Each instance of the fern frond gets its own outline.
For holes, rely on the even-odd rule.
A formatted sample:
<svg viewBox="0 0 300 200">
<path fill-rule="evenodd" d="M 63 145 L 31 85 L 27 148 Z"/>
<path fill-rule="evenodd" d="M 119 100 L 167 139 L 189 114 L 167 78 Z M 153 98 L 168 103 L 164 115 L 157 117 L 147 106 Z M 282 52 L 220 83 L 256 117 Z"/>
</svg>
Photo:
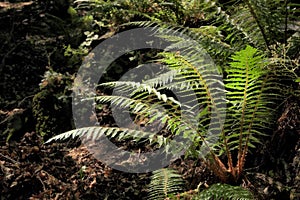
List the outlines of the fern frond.
<svg viewBox="0 0 300 200">
<path fill-rule="evenodd" d="M 235 9 L 230 8 L 232 14 L 229 16 L 227 21 L 231 24 L 230 28 L 236 35 L 240 32 L 246 37 L 249 42 L 257 48 L 271 50 L 271 45 L 276 45 L 279 43 L 286 43 L 287 39 L 290 37 L 289 28 L 293 27 L 292 23 L 295 22 L 295 16 L 296 18 L 295 11 L 299 8 L 300 4 L 293 4 L 288 1 L 283 2 L 270 0 L 264 1 L 259 0 L 255 1 L 248 1 L 248 0 L 243 3 L 237 5 Z M 228 28 L 228 24 L 226 24 L 223 28 Z"/>
<path fill-rule="evenodd" d="M 239 186 L 232 186 L 230 185 L 217 183 L 211 186 L 207 189 L 203 191 L 199 192 L 197 196 L 192 199 L 194 200 L 241 200 L 253 200 L 255 199 L 251 192 Z"/>
<path fill-rule="evenodd" d="M 53 141 L 62 140 L 70 138 L 83 137 L 86 139 L 95 141 L 101 139 L 102 136 L 108 136 L 113 138 L 116 137 L 120 140 L 129 138 L 134 140 L 138 142 L 139 141 L 144 138 L 146 138 L 153 143 L 157 142 L 158 143 L 160 148 L 163 144 L 168 144 L 168 139 L 160 135 L 156 135 L 156 133 L 148 132 L 141 130 L 136 130 L 128 128 L 110 127 L 103 127 L 96 126 L 92 127 L 87 127 L 75 129 L 58 135 L 53 137 L 47 141 L 45 143 L 49 143 Z"/>
<path fill-rule="evenodd" d="M 101 84 L 99 85 L 102 86 L 110 86 L 110 87 L 114 86 L 118 87 L 116 88 L 117 94 L 118 92 L 122 93 L 126 93 L 130 92 L 130 96 L 134 96 L 139 93 L 145 91 L 147 94 L 147 99 L 149 95 L 152 94 L 159 100 L 161 100 L 165 102 L 169 101 L 180 106 L 180 103 L 173 98 L 169 97 L 162 93 L 152 86 L 151 85 L 137 82 L 129 81 L 118 81 L 116 82 L 109 82 Z M 142 100 L 144 99 L 139 97 L 143 96 L 141 94 L 138 96 L 134 98 L 136 98 Z M 160 80 L 164 82 L 167 80 Z M 156 83 L 152 83 L 152 85 L 154 84 Z M 149 83 L 149 82 L 150 81 L 146 82 Z"/>
<path fill-rule="evenodd" d="M 179 26 L 175 26 L 169 23 L 158 21 L 139 21 L 129 22 L 122 25 L 129 26 L 137 26 L 141 27 L 152 28 L 154 32 L 152 33 L 171 42 L 178 42 L 175 37 L 172 38 L 167 32 L 163 33 L 156 32 L 160 29 L 165 30 L 172 30 L 174 34 L 177 32 L 181 34 L 186 39 L 188 38 L 198 42 L 205 50 L 214 58 L 215 58 L 215 62 L 219 62 L 218 59 L 222 61 L 224 57 L 227 57 L 233 53 L 232 46 L 225 42 L 223 37 L 220 33 L 218 29 L 213 26 L 202 26 L 198 28 L 187 28 Z M 188 40 L 182 40 L 182 38 L 178 37 L 177 38 L 181 39 L 182 44 L 187 46 Z M 215 34 L 211 34 L 211 30 L 215 31 Z M 217 6 L 215 10 L 218 10 Z M 173 49 L 176 46 L 172 46 Z"/>
<path fill-rule="evenodd" d="M 266 128 L 269 128 L 272 122 L 272 117 L 276 114 L 273 109 L 277 99 L 274 97 L 273 93 L 278 93 L 278 87 L 270 72 L 267 68 L 268 64 L 267 59 L 257 50 L 247 45 L 247 48 L 237 53 L 232 57 L 233 61 L 230 64 L 230 68 L 226 69 L 228 74 L 225 80 L 225 86 L 227 90 L 227 98 L 230 103 L 227 114 L 228 115 L 225 130 L 226 139 L 229 150 L 232 152 L 237 149 L 238 150 L 237 167 L 238 173 L 240 173 L 245 161 L 245 157 L 249 146 L 254 147 L 254 145 L 260 141 L 259 137 L 263 136 Z"/>
<path fill-rule="evenodd" d="M 163 200 L 167 198 L 171 195 L 175 195 L 183 191 L 184 182 L 180 175 L 176 173 L 176 171 L 171 169 L 165 168 L 161 169 L 153 172 L 153 175 L 151 177 L 151 181 L 149 185 L 148 186 L 148 194 L 147 199 L 152 200 Z"/>
</svg>

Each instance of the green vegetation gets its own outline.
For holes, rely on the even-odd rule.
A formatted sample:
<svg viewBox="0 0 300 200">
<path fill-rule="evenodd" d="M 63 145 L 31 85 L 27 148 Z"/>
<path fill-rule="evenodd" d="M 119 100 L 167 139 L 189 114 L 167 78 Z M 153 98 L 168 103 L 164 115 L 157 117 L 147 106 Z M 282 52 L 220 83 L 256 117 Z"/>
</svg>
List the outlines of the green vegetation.
<svg viewBox="0 0 300 200">
<path fill-rule="evenodd" d="M 45 73 L 44 78 L 40 84 L 40 91 L 33 97 L 32 104 L 32 108 L 33 114 L 36 120 L 36 130 L 40 135 L 46 139 L 52 137 L 55 133 L 59 132 L 63 132 L 72 128 L 72 119 L 68 118 L 71 116 L 71 102 L 70 98 L 71 82 L 72 82 L 71 77 L 50 70 Z"/>
<path fill-rule="evenodd" d="M 184 182 L 179 174 L 176 173 L 176 171 L 166 168 L 164 168 L 153 172 L 149 186 L 149 192 L 148 199 L 162 200 L 167 198 L 172 199 L 179 199 L 186 198 L 195 200 L 199 200 L 206 199 L 204 200 L 217 199 L 228 199 L 237 200 L 241 199 L 248 200 L 253 200 L 255 199 L 252 193 L 245 189 L 239 186 L 233 186 L 226 184 L 217 183 L 212 185 L 208 188 L 204 189 L 199 189 L 200 182 L 197 189 L 185 192 L 182 192 L 184 187 Z"/>
<path fill-rule="evenodd" d="M 213 199 L 221 199 L 244 200 L 253 200 L 254 198 L 252 194 L 248 191 L 238 186 L 231 186 L 226 184 L 222 184 L 218 183 L 213 185 L 209 188 L 208 189 L 201 192 L 196 196 L 195 200 L 200 199 L 206 200 Z"/>
<path fill-rule="evenodd" d="M 46 141 L 46 145 L 54 141 L 79 137 L 98 141 L 104 136 L 119 144 L 125 144 L 129 141 L 135 147 L 139 148 L 144 145 L 153 150 L 163 147 L 167 156 L 176 155 L 183 150 L 187 150 L 184 159 L 201 159 L 219 182 L 204 190 L 198 188 L 185 193 L 184 181 L 175 171 L 164 169 L 153 172 L 149 189 L 149 199 L 179 199 L 183 196 L 192 199 L 254 199 L 254 195 L 239 186 L 247 180 L 245 169 L 249 165 L 247 156 L 257 156 L 257 149 L 265 148 L 266 141 L 270 141 L 276 124 L 287 112 L 283 112 L 283 106 L 292 99 L 299 100 L 300 24 L 300 4 L 290 0 L 220 1 L 200 0 L 111 0 L 41 1 L 37 0 L 26 4 L 1 4 L 0 14 L 4 13 L 0 26 L 6 30 L 0 31 L 0 50 L 2 78 L 0 104 L 4 110 L 12 110 L 16 107 L 29 110 L 34 119 L 29 123 L 26 116 L 1 121 L 0 126 L 6 129 L 0 133 L 8 143 L 16 132 L 35 131 Z M 149 30 L 155 38 L 172 44 L 167 47 L 168 51 L 139 50 L 125 54 L 113 62 L 103 78 L 95 86 L 98 95 L 94 97 L 83 97 L 83 101 L 92 100 L 96 102 L 96 111 L 102 110 L 105 105 L 128 110 L 131 120 L 141 127 L 129 126 L 117 127 L 114 122 L 101 122 L 101 126 L 84 127 L 72 130 L 71 90 L 81 86 L 72 86 L 72 82 L 84 58 L 101 42 L 121 32 L 139 27 Z M 152 69 L 153 75 L 140 80 L 118 80 L 122 76 L 135 67 L 146 68 L 148 63 L 160 64 L 160 69 Z M 7 28 L 5 20 L 11 20 L 6 16 L 11 16 L 18 21 Z M 177 136 L 186 139 L 183 143 L 173 141 Z M 81 169 L 79 177 L 83 180 L 85 171 Z M 290 189 L 290 196 L 296 196 L 295 189 Z M 162 132 L 155 131 L 159 124 Z M 189 99 L 182 103 L 181 98 Z M 287 170 L 286 163 L 282 167 Z M 21 61 L 18 65 L 15 60 Z M 30 102 L 24 105 L 25 100 Z"/>
<path fill-rule="evenodd" d="M 156 200 L 165 199 L 169 197 L 170 197 L 170 195 L 176 196 L 178 194 L 182 193 L 184 186 L 184 182 L 179 174 L 177 174 L 175 170 L 168 169 L 166 168 L 167 169 L 163 169 L 155 171 L 154 170 L 152 177 L 151 176 L 151 181 L 149 185 L 149 190 L 148 197 L 146 197 L 150 200 Z"/>
</svg>

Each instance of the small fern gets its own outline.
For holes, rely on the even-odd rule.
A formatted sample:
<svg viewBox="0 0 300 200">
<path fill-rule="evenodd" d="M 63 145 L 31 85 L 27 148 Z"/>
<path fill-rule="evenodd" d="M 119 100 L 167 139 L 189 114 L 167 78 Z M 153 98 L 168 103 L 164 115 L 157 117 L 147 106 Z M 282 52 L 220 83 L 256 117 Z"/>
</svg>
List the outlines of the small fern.
<svg viewBox="0 0 300 200">
<path fill-rule="evenodd" d="M 174 195 L 178 194 L 182 192 L 184 187 L 184 182 L 180 175 L 176 173 L 176 171 L 171 169 L 165 168 L 162 169 L 154 171 L 152 176 L 151 177 L 151 181 L 148 187 L 148 194 L 147 199 L 150 200 L 163 200 L 173 195 Z"/>
<path fill-rule="evenodd" d="M 164 168 L 153 172 L 153 174 L 151 177 L 151 181 L 148 187 L 148 193 L 147 200 L 154 200 L 177 199 L 186 198 L 194 200 L 254 200 L 255 198 L 251 192 L 239 186 L 234 186 L 226 184 L 222 184 L 220 183 L 214 184 L 207 189 L 198 191 L 198 189 L 189 191 L 187 192 L 183 192 L 184 186 L 184 182 L 181 176 L 174 170 L 168 168 Z"/>
<path fill-rule="evenodd" d="M 226 184 L 225 184 L 218 183 L 211 186 L 207 189 L 198 193 L 198 194 L 194 196 L 193 200 L 253 200 L 255 199 L 251 192 L 239 186 L 233 186 Z"/>
</svg>

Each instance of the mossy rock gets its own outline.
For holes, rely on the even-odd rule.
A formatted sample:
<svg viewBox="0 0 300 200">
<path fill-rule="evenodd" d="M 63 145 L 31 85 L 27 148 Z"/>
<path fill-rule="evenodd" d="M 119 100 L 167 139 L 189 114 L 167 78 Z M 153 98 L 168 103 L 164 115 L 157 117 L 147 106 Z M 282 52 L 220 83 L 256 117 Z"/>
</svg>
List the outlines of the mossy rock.
<svg viewBox="0 0 300 200">
<path fill-rule="evenodd" d="M 53 136 L 71 129 L 73 125 L 72 121 L 71 102 L 70 94 L 71 77 L 67 76 L 57 73 L 53 72 L 45 73 L 45 78 L 40 85 L 42 90 L 34 96 L 33 101 L 32 109 L 36 122 L 36 129 L 37 133 L 41 135 L 45 140 Z"/>
</svg>

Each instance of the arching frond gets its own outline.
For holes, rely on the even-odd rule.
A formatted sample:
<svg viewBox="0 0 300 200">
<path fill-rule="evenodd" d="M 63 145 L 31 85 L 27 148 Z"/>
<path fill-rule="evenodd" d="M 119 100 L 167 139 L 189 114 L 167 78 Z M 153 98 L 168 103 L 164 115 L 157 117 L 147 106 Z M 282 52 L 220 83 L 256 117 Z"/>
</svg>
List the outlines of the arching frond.
<svg viewBox="0 0 300 200">
<path fill-rule="evenodd" d="M 94 127 L 87 127 L 75 129 L 58 135 L 53 137 L 46 142 L 47 143 L 57 140 L 62 140 L 70 138 L 83 137 L 88 140 L 91 139 L 95 141 L 99 140 L 102 136 L 108 136 L 113 138 L 116 137 L 120 140 L 129 138 L 134 140 L 138 142 L 139 141 L 144 138 L 148 138 L 148 140 L 152 143 L 153 143 L 157 142 L 160 148 L 163 145 L 167 145 L 168 143 L 168 139 L 156 134 L 157 133 L 142 131 L 144 130 L 137 130 L 128 128 L 110 127 L 102 127 L 96 126 Z"/>
</svg>

